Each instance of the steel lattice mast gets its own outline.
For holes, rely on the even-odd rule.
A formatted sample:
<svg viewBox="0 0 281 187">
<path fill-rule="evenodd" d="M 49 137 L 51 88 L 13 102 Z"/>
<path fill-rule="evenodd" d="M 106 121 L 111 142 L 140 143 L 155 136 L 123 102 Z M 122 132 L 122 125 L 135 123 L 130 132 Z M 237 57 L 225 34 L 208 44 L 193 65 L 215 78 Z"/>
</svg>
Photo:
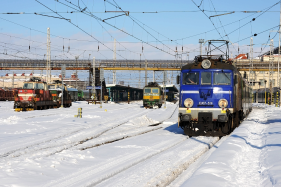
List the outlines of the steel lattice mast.
<svg viewBox="0 0 281 187">
<path fill-rule="evenodd" d="M 116 39 L 114 39 L 114 53 L 113 60 L 116 61 Z M 113 84 L 116 84 L 116 70 L 113 70 Z"/>
<path fill-rule="evenodd" d="M 46 81 L 47 83 L 51 83 L 51 71 L 50 67 L 51 63 L 51 48 L 50 33 L 50 28 L 47 28 L 47 54 L 46 69 Z"/>
<path fill-rule="evenodd" d="M 273 87 L 272 83 L 273 85 L 273 76 L 274 70 L 273 72 L 274 55 L 273 57 L 274 49 L 274 44 L 273 39 L 271 39 L 270 48 L 270 52 L 269 67 L 269 75 L 270 91 L 271 94 L 270 99 L 270 104 L 272 104 L 272 99 L 273 89 L 272 85 Z"/>
<path fill-rule="evenodd" d="M 253 70 L 253 38 L 251 38 L 250 51 L 250 69 L 249 67 L 250 71 L 249 74 L 251 87 L 253 88 L 253 82 L 255 78 L 254 75 L 255 77 Z"/>
</svg>

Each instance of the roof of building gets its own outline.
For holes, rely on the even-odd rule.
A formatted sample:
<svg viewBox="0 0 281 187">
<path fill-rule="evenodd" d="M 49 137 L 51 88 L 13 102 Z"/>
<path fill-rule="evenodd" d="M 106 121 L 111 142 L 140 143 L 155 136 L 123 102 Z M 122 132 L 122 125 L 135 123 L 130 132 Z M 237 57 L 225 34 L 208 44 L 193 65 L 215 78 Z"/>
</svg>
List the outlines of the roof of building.
<svg viewBox="0 0 281 187">
<path fill-rule="evenodd" d="M 171 84 L 167 84 L 169 85 L 165 85 L 166 89 L 168 89 L 170 91 L 178 92 L 178 90 L 175 85 Z M 163 87 L 163 85 L 160 85 L 160 87 Z"/>
<path fill-rule="evenodd" d="M 236 56 L 235 59 L 248 59 L 247 54 L 240 54 Z"/>
<path fill-rule="evenodd" d="M 109 88 L 115 87 L 122 88 L 128 88 L 128 86 L 121 85 L 115 84 L 106 84 L 106 87 Z M 138 88 L 130 87 L 130 89 L 138 89 L 142 90 L 142 88 Z"/>
</svg>

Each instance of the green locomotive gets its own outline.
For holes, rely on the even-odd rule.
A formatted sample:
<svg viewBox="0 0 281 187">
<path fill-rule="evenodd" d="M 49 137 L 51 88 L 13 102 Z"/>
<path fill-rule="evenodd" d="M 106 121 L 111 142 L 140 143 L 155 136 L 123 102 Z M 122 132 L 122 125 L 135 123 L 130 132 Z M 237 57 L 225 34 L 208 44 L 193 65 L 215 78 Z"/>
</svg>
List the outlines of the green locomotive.
<svg viewBox="0 0 281 187">
<path fill-rule="evenodd" d="M 144 108 L 153 108 L 154 106 L 158 106 L 158 108 L 161 108 L 163 103 L 163 92 L 160 86 L 155 82 L 149 82 L 147 86 L 144 87 L 143 92 L 143 104 Z"/>
</svg>

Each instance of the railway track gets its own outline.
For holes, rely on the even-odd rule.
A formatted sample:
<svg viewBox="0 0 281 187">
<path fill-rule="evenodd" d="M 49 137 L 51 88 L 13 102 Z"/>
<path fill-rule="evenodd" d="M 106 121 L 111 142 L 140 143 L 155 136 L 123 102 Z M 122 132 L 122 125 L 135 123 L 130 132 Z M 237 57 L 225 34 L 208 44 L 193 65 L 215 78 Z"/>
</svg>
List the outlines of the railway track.
<svg viewBox="0 0 281 187">
<path fill-rule="evenodd" d="M 65 134 L 61 133 L 56 137 L 46 138 L 42 138 L 38 140 L 34 143 L 34 139 L 31 141 L 25 141 L 17 142 L 17 148 L 13 148 L 7 145 L 1 145 L 7 147 L 8 147 L 8 152 L 2 149 L 0 154 L 0 158 L 13 158 L 25 156 L 30 158 L 34 157 L 39 157 L 51 155 L 70 148 L 74 146 L 78 145 L 91 139 L 99 137 L 102 134 L 113 128 L 115 128 L 125 123 L 132 118 L 139 116 L 144 115 L 149 112 L 144 111 L 141 113 L 139 113 L 130 117 L 124 118 L 123 115 L 120 119 L 116 119 L 109 121 L 104 122 L 106 123 L 101 123 L 90 128 L 76 128 L 71 131 L 67 131 Z M 8 145 L 14 145 L 16 142 L 9 142 Z M 39 152 L 41 154 L 35 154 Z"/>
<path fill-rule="evenodd" d="M 161 128 L 162 127 L 145 127 L 133 128 L 125 130 L 123 129 L 113 131 L 113 135 L 105 136 L 107 135 L 102 135 L 118 127 L 127 123 L 131 120 L 147 114 L 151 111 L 143 110 L 135 115 L 132 111 L 126 113 L 126 117 L 122 116 L 118 119 L 114 119 L 110 121 L 101 120 L 99 125 L 93 125 L 89 128 L 76 128 L 72 130 L 68 130 L 66 134 L 60 133 L 57 137 L 47 138 L 49 137 L 37 139 L 35 142 L 34 138 L 30 139 L 26 139 L 26 141 L 21 140 L 20 142 L 10 142 L 2 147 L 8 148 L 7 150 L 3 149 L 0 150 L 0 158 L 5 159 L 13 159 L 21 157 L 32 158 L 37 158 L 52 155 L 65 150 L 70 149 L 77 149 L 82 150 L 94 147 L 108 143 L 145 133 Z M 126 107 L 127 110 L 132 107 Z"/>
<path fill-rule="evenodd" d="M 59 177 L 40 183 L 40 186 L 112 186 L 121 186 L 122 182 L 124 186 L 127 180 L 129 185 L 135 177 L 141 175 L 144 179 L 135 185 L 153 185 L 164 186 L 168 184 L 193 162 L 207 151 L 215 144 L 218 138 L 208 137 L 200 138 L 189 138 L 185 136 L 180 128 L 176 128 L 178 106 L 173 104 L 165 109 L 148 110 L 140 109 L 137 113 L 131 109 L 125 110 L 127 117 L 121 116 L 117 119 L 105 122 L 98 125 L 87 128 L 75 129 L 55 138 L 49 138 L 41 139 L 34 143 L 34 139 L 30 139 L 26 144 L 20 144 L 16 149 L 12 148 L 8 151 L 1 150 L 1 169 L 9 168 L 9 164 L 25 162 L 34 163 L 46 163 L 49 159 L 54 160 L 51 166 L 46 167 L 40 175 L 44 176 L 45 172 L 49 173 L 53 169 L 59 168 L 60 164 L 67 163 L 76 164 L 82 161 L 84 156 L 88 154 L 95 159 L 91 163 L 70 172 L 64 173 L 67 170 L 60 170 Z M 157 115 L 159 120 L 149 121 L 145 124 L 140 124 L 145 119 L 143 116 L 150 118 Z M 140 174 L 141 171 L 146 172 L 145 176 Z M 156 170 L 160 170 L 163 172 L 157 174 Z M 139 124 L 137 128 L 135 124 Z M 168 169 L 165 170 L 166 165 Z"/>
</svg>

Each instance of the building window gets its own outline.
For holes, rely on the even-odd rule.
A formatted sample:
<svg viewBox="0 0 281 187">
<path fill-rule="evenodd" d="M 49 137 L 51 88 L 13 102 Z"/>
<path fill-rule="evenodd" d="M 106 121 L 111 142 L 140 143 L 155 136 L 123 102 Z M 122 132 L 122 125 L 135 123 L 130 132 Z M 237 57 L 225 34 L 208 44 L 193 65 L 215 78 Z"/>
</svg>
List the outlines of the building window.
<svg viewBox="0 0 281 187">
<path fill-rule="evenodd" d="M 260 83 L 261 83 L 260 86 L 265 86 L 265 84 L 263 83 L 265 83 L 264 80 L 265 79 L 259 79 Z"/>
<path fill-rule="evenodd" d="M 265 71 L 261 71 L 258 73 L 263 74 L 265 73 Z"/>
</svg>

